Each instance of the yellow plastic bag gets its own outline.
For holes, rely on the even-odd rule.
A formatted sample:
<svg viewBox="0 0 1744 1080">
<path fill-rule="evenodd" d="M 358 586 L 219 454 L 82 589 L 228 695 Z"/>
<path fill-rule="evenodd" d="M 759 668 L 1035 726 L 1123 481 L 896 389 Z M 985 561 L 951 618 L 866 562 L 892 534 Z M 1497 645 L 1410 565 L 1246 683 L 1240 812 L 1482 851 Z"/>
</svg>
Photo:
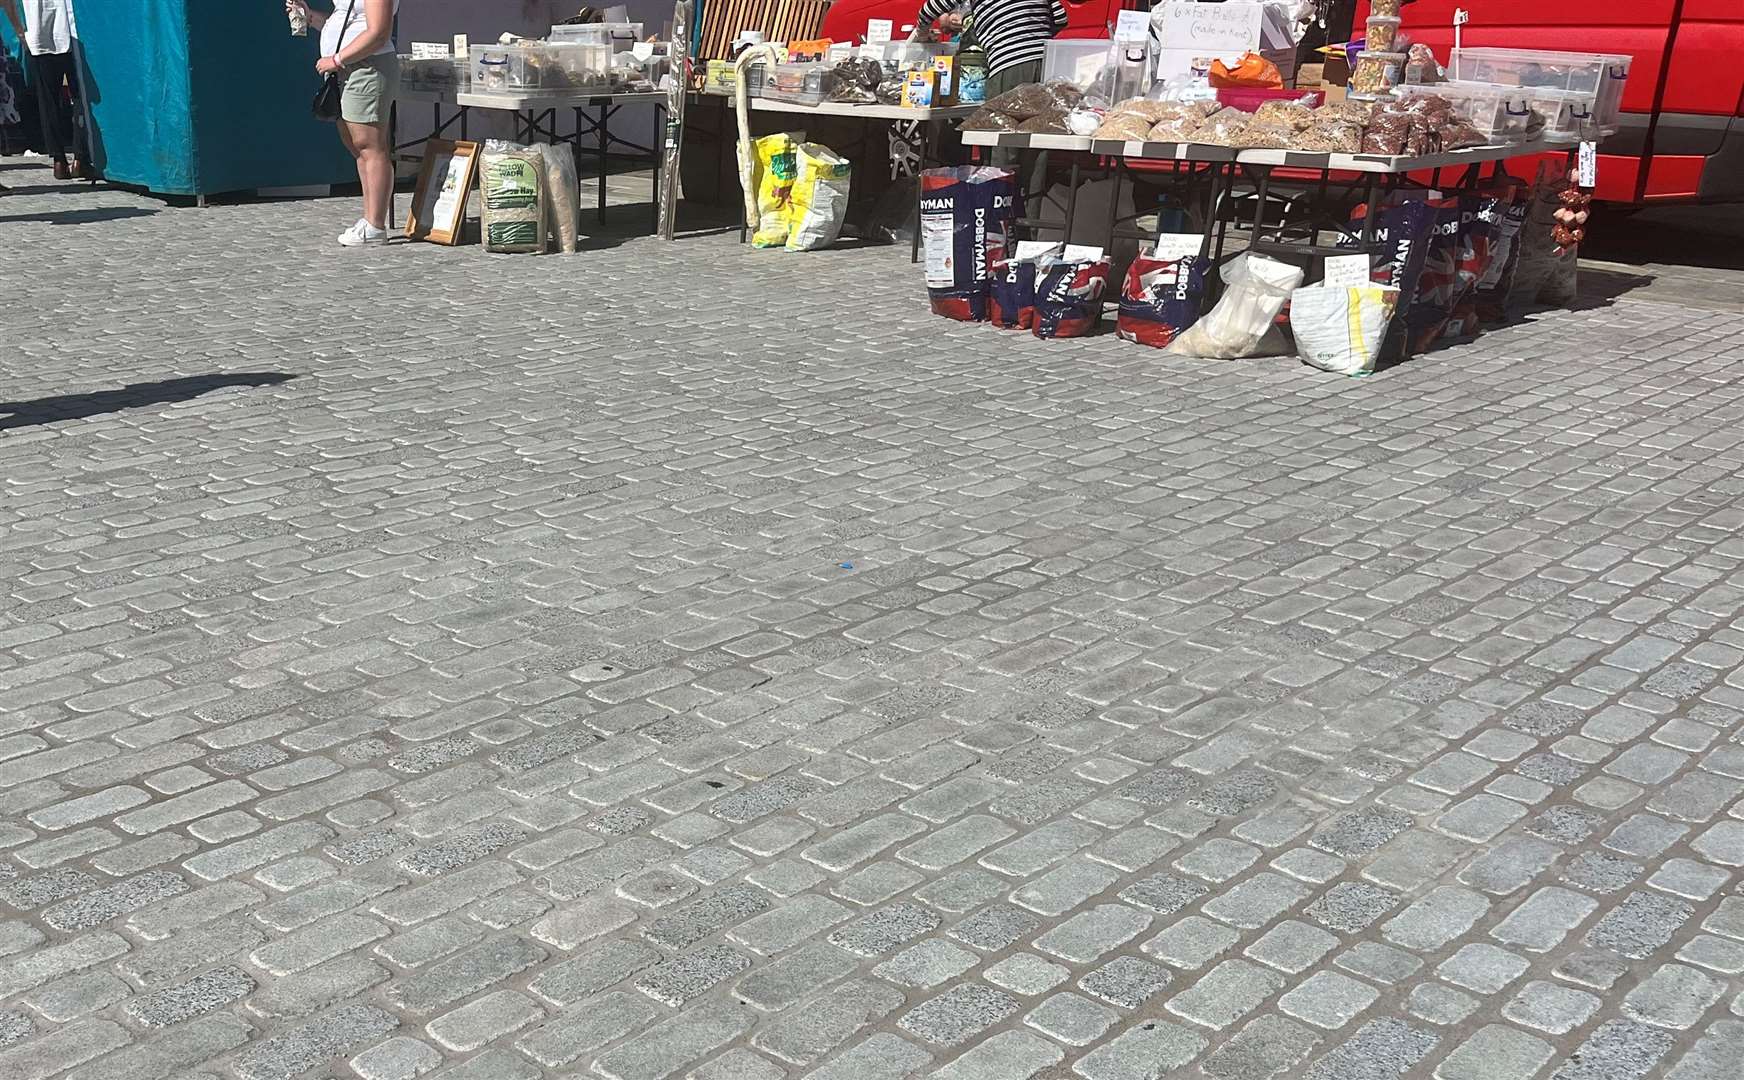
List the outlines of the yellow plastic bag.
<svg viewBox="0 0 1744 1080">
<path fill-rule="evenodd" d="M 753 245 L 760 248 L 780 247 L 786 244 L 792 227 L 791 206 L 793 188 L 797 173 L 796 137 L 789 133 L 778 133 L 753 140 L 753 174 L 757 196 L 758 215 L 752 237 Z"/>
<path fill-rule="evenodd" d="M 789 252 L 827 249 L 836 241 L 845 220 L 850 192 L 851 168 L 847 160 L 820 143 L 801 143 L 796 151 L 797 175 L 792 191 L 790 210 L 791 231 L 784 245 Z"/>
</svg>

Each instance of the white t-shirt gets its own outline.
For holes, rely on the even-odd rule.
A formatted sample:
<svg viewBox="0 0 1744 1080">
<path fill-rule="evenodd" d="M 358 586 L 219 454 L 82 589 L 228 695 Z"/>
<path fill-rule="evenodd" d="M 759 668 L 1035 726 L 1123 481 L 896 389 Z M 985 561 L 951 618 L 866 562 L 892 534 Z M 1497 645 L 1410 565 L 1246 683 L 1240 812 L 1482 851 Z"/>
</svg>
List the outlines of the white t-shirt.
<svg viewBox="0 0 1744 1080">
<path fill-rule="evenodd" d="M 26 29 L 24 45 L 33 56 L 70 53 L 72 46 L 73 20 L 70 0 L 21 0 Z"/>
<path fill-rule="evenodd" d="M 366 0 L 336 0 L 333 13 L 322 28 L 320 45 L 322 56 L 333 56 L 365 34 L 369 28 L 366 13 Z M 389 38 L 376 50 L 376 54 L 396 52 L 396 48 L 390 31 Z M 397 15 L 401 0 L 393 0 L 393 13 Z M 349 19 L 346 12 L 349 5 Z"/>
</svg>

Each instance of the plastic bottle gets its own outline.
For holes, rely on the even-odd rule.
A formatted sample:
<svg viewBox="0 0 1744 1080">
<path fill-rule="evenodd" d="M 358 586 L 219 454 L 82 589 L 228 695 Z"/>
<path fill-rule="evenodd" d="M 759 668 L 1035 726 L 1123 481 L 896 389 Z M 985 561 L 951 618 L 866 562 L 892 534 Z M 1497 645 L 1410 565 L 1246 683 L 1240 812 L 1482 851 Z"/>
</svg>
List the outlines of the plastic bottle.
<svg viewBox="0 0 1744 1080">
<path fill-rule="evenodd" d="M 958 78 L 957 102 L 964 105 L 984 103 L 986 99 L 986 83 L 988 75 L 986 54 L 980 49 L 973 46 L 958 53 L 956 63 Z"/>
</svg>

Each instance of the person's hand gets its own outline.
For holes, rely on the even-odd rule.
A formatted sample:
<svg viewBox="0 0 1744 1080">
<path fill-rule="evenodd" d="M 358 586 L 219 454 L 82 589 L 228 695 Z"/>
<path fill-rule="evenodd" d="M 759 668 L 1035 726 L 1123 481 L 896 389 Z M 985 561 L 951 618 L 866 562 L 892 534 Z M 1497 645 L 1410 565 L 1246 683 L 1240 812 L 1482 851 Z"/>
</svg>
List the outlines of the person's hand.
<svg viewBox="0 0 1744 1080">
<path fill-rule="evenodd" d="M 964 16 L 958 12 L 951 12 L 939 18 L 936 24 L 943 30 L 954 33 L 961 31 L 964 25 Z"/>
<path fill-rule="evenodd" d="M 315 65 L 316 74 L 323 75 L 336 74 L 341 72 L 343 67 L 334 56 L 321 57 Z"/>
</svg>

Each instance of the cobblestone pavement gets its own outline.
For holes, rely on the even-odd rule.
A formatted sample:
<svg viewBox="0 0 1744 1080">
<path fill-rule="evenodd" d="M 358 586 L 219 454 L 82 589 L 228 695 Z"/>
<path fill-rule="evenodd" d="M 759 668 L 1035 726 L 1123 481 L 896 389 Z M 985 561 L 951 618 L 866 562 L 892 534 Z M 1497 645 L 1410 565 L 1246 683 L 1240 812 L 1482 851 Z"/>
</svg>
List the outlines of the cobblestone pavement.
<svg viewBox="0 0 1744 1080">
<path fill-rule="evenodd" d="M 1744 622 L 1744 317 L 1632 301 L 1536 318 L 1360 382 L 1277 361 L 1185 363 L 1110 338 L 1050 343 L 928 317 L 904 252 L 754 253 L 721 236 L 602 243 L 575 259 L 499 258 L 425 246 L 340 252 L 349 201 L 170 210 L 129 195 L 52 189 L 0 197 L 0 275 L 6 282 L 0 466 L 0 1077 L 436 1080 L 1044 1078 L 1725 1080 L 1744 1053 Z"/>
</svg>

